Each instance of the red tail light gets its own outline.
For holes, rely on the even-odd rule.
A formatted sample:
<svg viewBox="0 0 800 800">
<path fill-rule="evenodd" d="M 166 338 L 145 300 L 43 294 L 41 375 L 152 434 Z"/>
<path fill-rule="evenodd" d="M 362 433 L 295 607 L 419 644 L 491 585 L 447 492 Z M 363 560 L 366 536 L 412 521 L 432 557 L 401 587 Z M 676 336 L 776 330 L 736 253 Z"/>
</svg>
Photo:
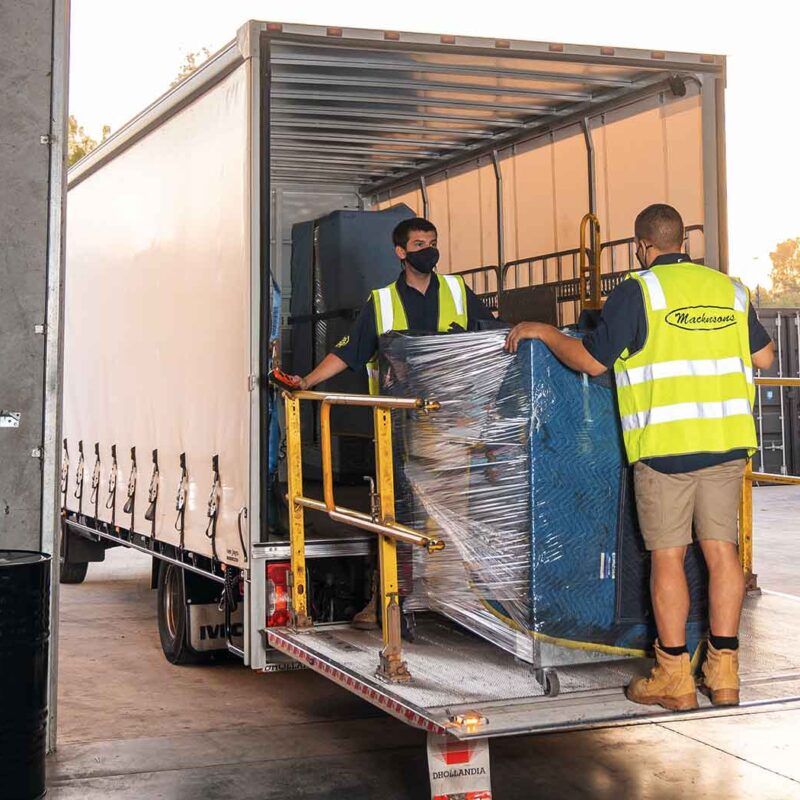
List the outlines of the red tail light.
<svg viewBox="0 0 800 800">
<path fill-rule="evenodd" d="M 290 622 L 288 575 L 291 568 L 289 562 L 267 563 L 266 575 L 267 583 L 267 627 L 278 627 L 285 626 Z"/>
</svg>

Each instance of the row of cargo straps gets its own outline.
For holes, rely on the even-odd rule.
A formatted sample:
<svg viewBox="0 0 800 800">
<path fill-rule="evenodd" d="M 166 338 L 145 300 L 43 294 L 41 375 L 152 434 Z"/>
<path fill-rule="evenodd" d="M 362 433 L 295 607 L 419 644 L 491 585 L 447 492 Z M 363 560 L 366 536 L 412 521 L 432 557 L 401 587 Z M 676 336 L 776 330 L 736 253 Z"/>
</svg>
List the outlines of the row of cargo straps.
<svg viewBox="0 0 800 800">
<path fill-rule="evenodd" d="M 214 559 L 219 560 L 216 543 L 222 484 L 220 474 L 219 457 L 216 453 L 211 459 L 212 479 L 206 513 L 208 521 L 205 534 L 210 539 Z M 179 454 L 179 478 L 175 501 L 176 519 L 174 527 L 179 533 L 179 549 L 185 549 L 185 515 L 189 481 L 186 452 Z M 150 537 L 156 539 L 156 512 L 159 499 L 160 471 L 157 450 L 152 451 L 152 472 L 148 492 L 148 506 L 143 517 L 151 524 Z M 130 529 L 132 533 L 137 487 L 138 469 L 135 445 L 131 450 L 131 464 L 123 513 L 132 516 Z M 104 507 L 111 511 L 111 525 L 116 526 L 116 506 L 118 470 L 117 447 L 115 443 L 111 448 L 111 466 L 108 483 L 108 497 Z M 95 461 L 91 477 L 91 491 L 89 501 L 94 507 L 94 517 L 99 521 L 99 498 L 101 478 L 100 443 L 94 443 Z M 85 460 L 84 445 L 82 439 L 78 444 L 78 461 L 75 474 L 76 487 L 72 496 L 78 500 L 78 513 L 83 514 L 83 503 L 85 472 Z M 61 474 L 62 511 L 66 511 L 70 460 L 67 439 L 64 438 Z M 243 519 L 247 519 L 247 509 L 245 505 L 239 511 L 237 525 L 244 561 L 248 560 L 242 525 Z"/>
</svg>

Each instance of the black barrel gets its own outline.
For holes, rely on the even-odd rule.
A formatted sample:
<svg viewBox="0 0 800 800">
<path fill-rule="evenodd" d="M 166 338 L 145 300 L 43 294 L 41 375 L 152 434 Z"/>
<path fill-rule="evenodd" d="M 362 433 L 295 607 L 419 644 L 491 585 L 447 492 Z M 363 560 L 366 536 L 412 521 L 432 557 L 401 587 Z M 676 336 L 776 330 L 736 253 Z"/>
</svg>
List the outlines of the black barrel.
<svg viewBox="0 0 800 800">
<path fill-rule="evenodd" d="M 0 549 L 0 797 L 4 800 L 30 800 L 43 796 L 46 790 L 45 773 L 48 671 L 50 579 L 51 557 L 38 552 Z"/>
</svg>

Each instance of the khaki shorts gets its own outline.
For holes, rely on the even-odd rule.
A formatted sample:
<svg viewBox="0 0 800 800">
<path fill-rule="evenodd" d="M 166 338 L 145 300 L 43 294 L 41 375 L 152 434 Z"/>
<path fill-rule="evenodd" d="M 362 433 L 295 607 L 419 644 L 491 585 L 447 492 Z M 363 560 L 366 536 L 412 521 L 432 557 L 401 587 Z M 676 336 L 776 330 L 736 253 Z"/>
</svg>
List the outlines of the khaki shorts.
<svg viewBox="0 0 800 800">
<path fill-rule="evenodd" d="M 659 472 L 639 461 L 634 465 L 635 494 L 639 523 L 647 551 L 687 545 L 692 542 L 692 525 L 698 540 L 718 540 L 738 543 L 738 511 L 745 465 L 743 458 L 687 473 L 667 474 Z"/>
</svg>

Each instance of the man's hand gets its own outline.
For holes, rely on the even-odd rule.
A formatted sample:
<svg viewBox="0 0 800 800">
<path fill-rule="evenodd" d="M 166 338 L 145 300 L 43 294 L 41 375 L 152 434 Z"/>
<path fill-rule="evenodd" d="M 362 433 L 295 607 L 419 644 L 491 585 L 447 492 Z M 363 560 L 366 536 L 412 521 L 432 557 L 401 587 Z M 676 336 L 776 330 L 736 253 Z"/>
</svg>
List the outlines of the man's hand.
<svg viewBox="0 0 800 800">
<path fill-rule="evenodd" d="M 307 388 L 305 380 L 298 376 L 294 375 L 289 375 L 283 372 L 279 368 L 272 369 L 268 376 L 269 383 L 278 388 L 285 391 L 296 391 Z"/>
<path fill-rule="evenodd" d="M 536 322 L 523 322 L 514 326 L 507 336 L 505 347 L 507 351 L 513 353 L 517 352 L 518 348 L 520 342 L 527 339 L 542 339 L 548 329 L 552 327 L 544 323 Z"/>
</svg>

